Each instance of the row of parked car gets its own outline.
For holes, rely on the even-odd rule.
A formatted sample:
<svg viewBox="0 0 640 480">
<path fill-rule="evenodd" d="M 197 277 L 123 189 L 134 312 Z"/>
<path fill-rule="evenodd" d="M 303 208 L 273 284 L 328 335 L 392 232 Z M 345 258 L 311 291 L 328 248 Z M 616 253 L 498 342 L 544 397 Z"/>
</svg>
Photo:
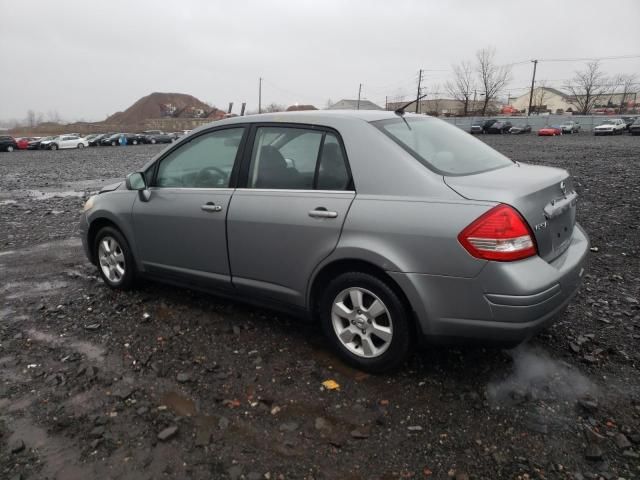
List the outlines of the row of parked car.
<svg viewBox="0 0 640 480">
<path fill-rule="evenodd" d="M 85 136 L 75 133 L 54 136 L 40 137 L 30 137 L 14 138 L 10 136 L 0 136 L 0 151 L 29 150 L 52 150 L 89 147 L 96 146 L 122 146 L 127 145 L 150 144 L 171 143 L 189 132 L 188 130 L 178 132 L 166 133 L 159 130 L 150 130 L 139 133 L 117 133 L 113 132 L 96 134 L 90 134 Z"/>
<path fill-rule="evenodd" d="M 471 125 L 470 133 L 475 134 L 522 134 L 531 133 L 532 129 L 531 125 L 524 123 L 514 125 L 508 120 L 489 119 L 482 122 L 476 122 Z M 594 135 L 616 135 L 625 133 L 629 133 L 633 135 L 640 135 L 640 117 L 624 117 L 620 118 L 606 119 L 592 130 Z M 574 121 L 567 121 L 562 124 L 542 127 L 536 132 L 540 136 L 554 136 L 558 135 L 580 133 L 581 127 L 579 123 Z"/>
</svg>

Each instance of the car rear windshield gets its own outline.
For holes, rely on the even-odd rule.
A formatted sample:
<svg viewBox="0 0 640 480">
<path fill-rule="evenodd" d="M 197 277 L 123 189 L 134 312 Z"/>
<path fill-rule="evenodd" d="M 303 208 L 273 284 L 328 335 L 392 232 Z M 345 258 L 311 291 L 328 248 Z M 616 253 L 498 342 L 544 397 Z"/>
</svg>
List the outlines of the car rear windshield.
<svg viewBox="0 0 640 480">
<path fill-rule="evenodd" d="M 513 161 L 457 127 L 444 121 L 433 118 L 400 117 L 371 123 L 427 167 L 440 174 L 448 176 L 455 176 L 476 174 L 512 165 Z"/>
</svg>

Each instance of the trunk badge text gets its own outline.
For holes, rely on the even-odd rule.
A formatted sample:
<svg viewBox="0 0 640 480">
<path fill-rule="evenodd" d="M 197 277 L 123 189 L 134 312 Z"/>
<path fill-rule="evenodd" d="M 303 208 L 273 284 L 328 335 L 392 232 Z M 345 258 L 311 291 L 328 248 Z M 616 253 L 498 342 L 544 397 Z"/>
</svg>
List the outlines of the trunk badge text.
<svg viewBox="0 0 640 480">
<path fill-rule="evenodd" d="M 535 225 L 534 229 L 537 231 L 543 230 L 543 229 L 547 228 L 548 224 L 546 220 L 545 222 L 540 223 L 536 225 Z"/>
</svg>

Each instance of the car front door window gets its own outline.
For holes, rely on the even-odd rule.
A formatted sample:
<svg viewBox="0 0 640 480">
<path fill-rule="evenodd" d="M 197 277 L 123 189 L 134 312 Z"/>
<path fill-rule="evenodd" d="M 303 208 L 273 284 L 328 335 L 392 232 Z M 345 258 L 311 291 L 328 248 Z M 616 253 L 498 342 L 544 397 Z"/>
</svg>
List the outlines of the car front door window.
<svg viewBox="0 0 640 480">
<path fill-rule="evenodd" d="M 197 137 L 172 152 L 160 162 L 154 186 L 169 188 L 224 188 L 229 187 L 232 169 L 245 128 L 231 128 L 208 133 Z"/>
</svg>

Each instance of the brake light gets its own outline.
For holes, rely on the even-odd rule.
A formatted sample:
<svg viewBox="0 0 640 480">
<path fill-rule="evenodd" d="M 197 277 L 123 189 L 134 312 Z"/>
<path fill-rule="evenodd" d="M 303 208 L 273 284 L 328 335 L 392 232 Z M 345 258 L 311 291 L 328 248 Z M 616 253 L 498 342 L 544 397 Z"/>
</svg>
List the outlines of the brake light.
<svg viewBox="0 0 640 480">
<path fill-rule="evenodd" d="M 482 215 L 463 230 L 458 236 L 458 240 L 467 251 L 476 258 L 499 261 L 511 261 L 523 259 L 537 254 L 537 250 L 532 233 L 526 222 L 518 212 L 510 206 L 505 204 L 500 204 Z"/>
</svg>

